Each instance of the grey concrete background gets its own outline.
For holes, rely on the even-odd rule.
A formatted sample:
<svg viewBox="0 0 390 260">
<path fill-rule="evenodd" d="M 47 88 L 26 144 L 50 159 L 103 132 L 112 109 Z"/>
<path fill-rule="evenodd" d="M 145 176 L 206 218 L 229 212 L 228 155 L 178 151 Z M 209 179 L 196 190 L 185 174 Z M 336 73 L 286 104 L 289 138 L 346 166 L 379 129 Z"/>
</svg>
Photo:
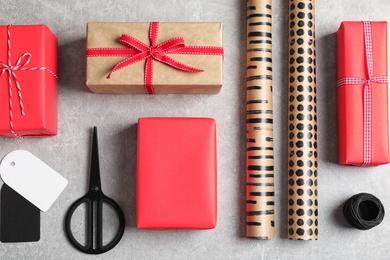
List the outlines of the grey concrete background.
<svg viewBox="0 0 390 260">
<path fill-rule="evenodd" d="M 390 165 L 373 168 L 358 168 L 337 165 L 337 135 L 335 34 L 342 20 L 387 20 L 390 12 L 390 1 L 384 0 L 356 1 L 351 0 L 316 1 L 316 10 L 319 166 L 319 240 L 310 242 L 290 241 L 286 239 L 287 171 L 287 75 L 288 1 L 273 0 L 274 94 L 276 206 L 276 239 L 269 241 L 257 241 L 244 238 L 245 166 L 244 160 L 245 146 L 245 61 L 246 1 L 200 0 L 143 1 L 115 0 L 78 1 L 40 0 L 2 0 L 0 7 L 0 24 L 47 24 L 59 38 L 59 133 L 57 137 L 38 139 L 19 139 L 0 138 L 0 157 L 16 149 L 24 149 L 33 153 L 69 180 L 69 185 L 48 212 L 41 214 L 41 241 L 34 243 L 0 244 L 0 259 L 146 259 L 390 259 L 390 217 L 386 217 L 381 225 L 369 231 L 361 231 L 348 227 L 341 213 L 341 205 L 351 196 L 362 191 L 372 193 L 382 200 L 386 210 L 390 213 Z M 224 22 L 225 72 L 225 83 L 219 95 L 166 95 L 158 96 L 136 95 L 98 95 L 88 92 L 85 86 L 85 39 L 86 23 L 93 21 L 123 21 L 134 22 L 165 21 L 220 21 Z M 190 231 L 186 230 L 156 231 L 136 230 L 135 225 L 135 193 L 136 123 L 138 118 L 147 116 L 191 116 L 215 118 L 217 122 L 218 144 L 218 223 L 217 229 L 205 231 Z M 92 125 L 98 125 L 99 132 L 102 180 L 104 191 L 121 205 L 126 215 L 127 226 L 123 238 L 117 247 L 105 254 L 97 256 L 88 256 L 77 251 L 68 242 L 65 236 L 63 226 L 64 215 L 70 204 L 86 192 L 89 165 L 91 130 Z"/>
</svg>

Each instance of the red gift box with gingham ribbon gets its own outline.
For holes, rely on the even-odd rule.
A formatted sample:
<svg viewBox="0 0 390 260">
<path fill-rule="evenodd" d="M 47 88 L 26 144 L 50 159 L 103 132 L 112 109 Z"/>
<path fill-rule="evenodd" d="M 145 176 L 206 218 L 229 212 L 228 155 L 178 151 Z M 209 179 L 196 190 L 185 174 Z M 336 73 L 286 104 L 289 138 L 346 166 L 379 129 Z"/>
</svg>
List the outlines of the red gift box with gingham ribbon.
<svg viewBox="0 0 390 260">
<path fill-rule="evenodd" d="M 343 164 L 359 166 L 374 166 L 389 163 L 388 111 L 388 82 L 387 51 L 387 22 L 365 22 L 342 22 L 337 34 L 338 90 L 338 158 L 339 164 Z"/>
</svg>

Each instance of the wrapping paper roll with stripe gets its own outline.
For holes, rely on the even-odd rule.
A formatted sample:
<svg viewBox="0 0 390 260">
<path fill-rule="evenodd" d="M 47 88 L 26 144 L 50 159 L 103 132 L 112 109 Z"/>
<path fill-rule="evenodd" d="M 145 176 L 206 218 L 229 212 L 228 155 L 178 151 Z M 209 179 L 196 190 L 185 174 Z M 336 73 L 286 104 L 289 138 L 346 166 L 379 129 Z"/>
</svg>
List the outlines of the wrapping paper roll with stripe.
<svg viewBox="0 0 390 260">
<path fill-rule="evenodd" d="M 318 216 L 317 183 L 317 140 L 316 75 L 315 61 L 316 62 L 314 23 L 314 0 L 290 0 L 289 3 L 289 26 L 290 30 L 289 43 L 289 95 L 288 154 L 288 238 L 294 240 L 318 240 Z"/>
<path fill-rule="evenodd" d="M 274 238 L 274 164 L 273 131 L 272 73 L 272 0 L 247 0 L 247 91 L 246 120 L 247 138 L 246 161 L 247 170 L 246 179 L 246 234 L 247 238 L 268 239 Z"/>
</svg>

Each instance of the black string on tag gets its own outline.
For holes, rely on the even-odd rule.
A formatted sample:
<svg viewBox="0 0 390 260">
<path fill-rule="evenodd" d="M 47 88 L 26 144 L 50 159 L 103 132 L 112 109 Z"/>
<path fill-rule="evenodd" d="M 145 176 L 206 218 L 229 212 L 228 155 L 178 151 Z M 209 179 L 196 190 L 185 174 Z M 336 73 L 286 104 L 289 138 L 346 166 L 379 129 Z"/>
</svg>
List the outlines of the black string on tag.
<svg viewBox="0 0 390 260">
<path fill-rule="evenodd" d="M 366 193 L 360 193 L 353 196 L 347 200 L 343 208 L 343 212 L 345 217 L 349 224 L 358 229 L 363 230 L 367 230 L 372 228 L 380 224 L 384 218 L 385 212 L 383 205 L 380 200 L 373 195 Z"/>
</svg>

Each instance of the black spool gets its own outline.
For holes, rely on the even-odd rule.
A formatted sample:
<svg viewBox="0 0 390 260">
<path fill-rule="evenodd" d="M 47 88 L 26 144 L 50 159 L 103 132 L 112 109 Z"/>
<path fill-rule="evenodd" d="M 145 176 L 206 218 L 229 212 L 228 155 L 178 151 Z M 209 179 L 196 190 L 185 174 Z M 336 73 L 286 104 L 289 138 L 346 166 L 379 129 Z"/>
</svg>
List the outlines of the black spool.
<svg viewBox="0 0 390 260">
<path fill-rule="evenodd" d="M 364 193 L 360 193 L 355 195 L 348 199 L 344 205 L 343 210 L 344 215 L 349 224 L 354 227 L 361 230 L 367 230 L 372 228 L 380 224 L 384 218 L 385 212 L 383 205 L 379 199 L 372 194 Z"/>
</svg>

